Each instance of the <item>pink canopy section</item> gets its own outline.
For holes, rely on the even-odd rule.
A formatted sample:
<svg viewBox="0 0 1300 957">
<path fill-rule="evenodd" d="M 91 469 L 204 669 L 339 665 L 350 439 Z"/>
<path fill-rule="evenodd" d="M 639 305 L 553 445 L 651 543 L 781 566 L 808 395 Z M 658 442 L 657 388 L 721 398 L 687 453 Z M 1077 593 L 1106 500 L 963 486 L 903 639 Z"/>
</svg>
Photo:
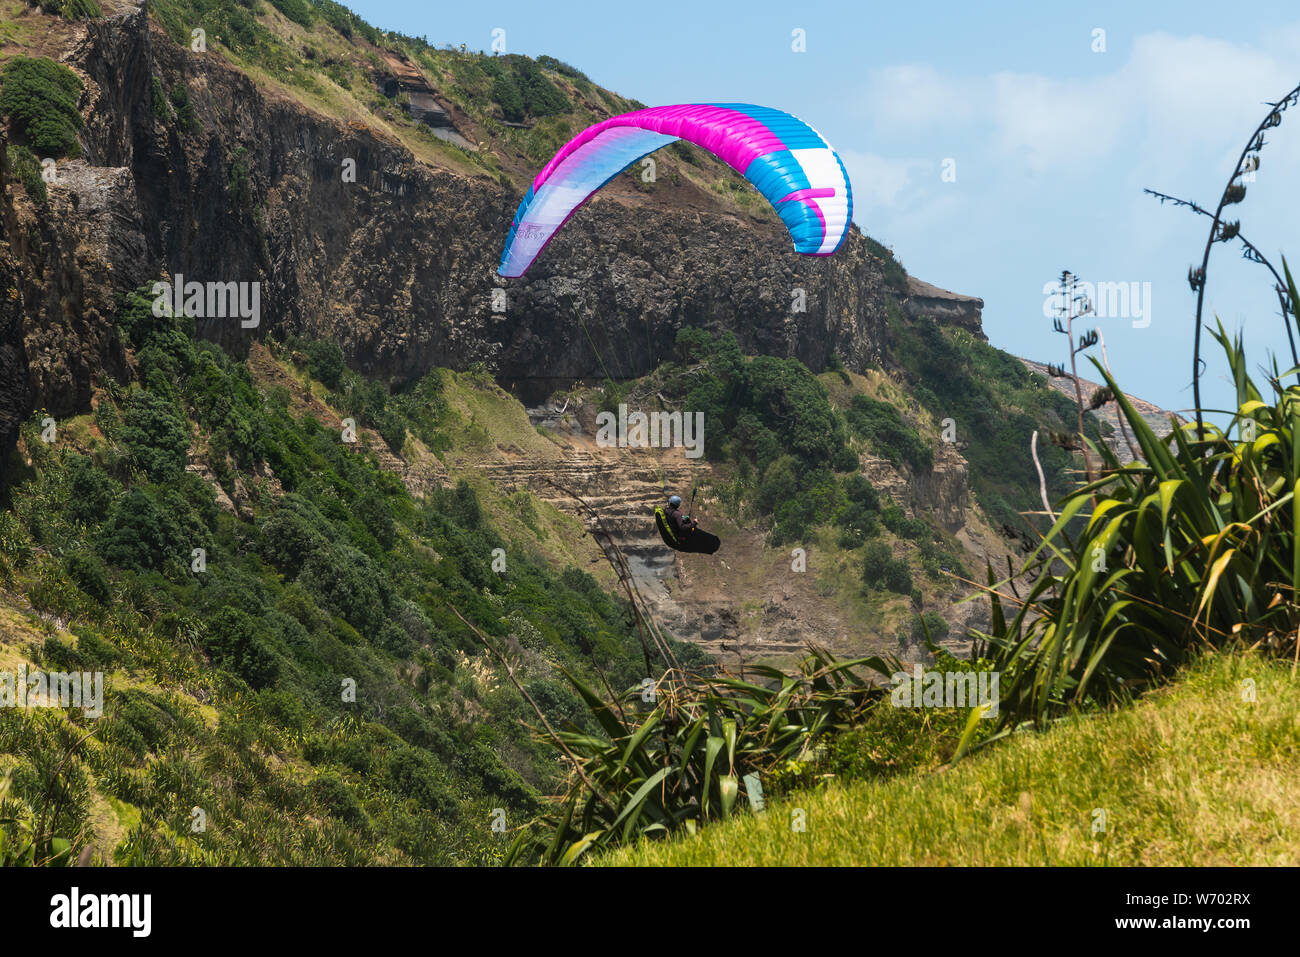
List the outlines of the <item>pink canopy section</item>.
<svg viewBox="0 0 1300 957">
<path fill-rule="evenodd" d="M 518 210 L 503 252 L 499 273 L 504 276 L 522 276 L 571 215 L 610 179 L 643 157 L 681 138 L 713 153 L 744 176 L 770 201 L 789 229 L 797 251 L 807 255 L 831 255 L 842 244 L 852 217 L 851 187 L 840 158 L 814 129 L 787 113 L 748 104 L 691 104 L 644 109 L 612 117 L 582 131 L 556 153 L 538 174 Z"/>
</svg>

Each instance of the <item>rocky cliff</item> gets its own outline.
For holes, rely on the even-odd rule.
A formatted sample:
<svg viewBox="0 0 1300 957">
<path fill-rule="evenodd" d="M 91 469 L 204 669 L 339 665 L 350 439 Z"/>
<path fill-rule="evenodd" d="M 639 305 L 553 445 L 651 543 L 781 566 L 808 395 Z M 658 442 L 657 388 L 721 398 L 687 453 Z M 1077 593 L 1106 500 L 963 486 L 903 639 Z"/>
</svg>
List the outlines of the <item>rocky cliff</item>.
<svg viewBox="0 0 1300 957">
<path fill-rule="evenodd" d="M 941 323 L 963 328 L 982 339 L 986 339 L 982 327 L 982 309 L 984 304 L 982 299 L 949 291 L 909 276 L 907 287 L 907 296 L 903 303 L 905 313 L 910 317 L 929 316 Z"/>
<path fill-rule="evenodd" d="M 92 381 L 124 360 L 110 321 L 114 298 L 150 279 L 181 273 L 187 281 L 259 282 L 261 324 L 246 331 L 233 319 L 203 319 L 200 334 L 240 351 L 252 337 L 305 333 L 337 339 L 355 368 L 400 381 L 437 365 L 462 368 L 481 360 L 501 381 L 545 384 L 568 378 L 633 377 L 652 369 L 684 324 L 735 329 L 746 351 L 796 357 L 818 370 L 834 352 L 857 370 L 878 358 L 886 304 L 881 265 L 856 230 L 835 258 L 811 259 L 795 255 L 778 224 L 702 204 L 663 203 L 616 183 L 575 216 L 525 279 L 506 281 L 494 275 L 501 248 L 520 195 L 504 178 L 465 174 L 416 161 L 406 147 L 361 124 L 342 124 L 271 88 L 258 85 L 216 53 L 197 54 L 174 43 L 138 6 L 106 4 L 104 19 L 69 25 L 64 59 L 85 81 L 82 159 L 59 162 L 48 211 L 7 196 L 6 241 L 24 267 L 15 295 L 24 305 L 6 314 L 0 432 L 11 438 L 16 411 L 44 407 L 58 415 L 87 407 Z M 155 82 L 169 92 L 183 85 L 195 113 L 188 127 L 159 115 L 154 103 Z M 347 160 L 355 161 L 355 183 L 344 177 Z"/>
</svg>

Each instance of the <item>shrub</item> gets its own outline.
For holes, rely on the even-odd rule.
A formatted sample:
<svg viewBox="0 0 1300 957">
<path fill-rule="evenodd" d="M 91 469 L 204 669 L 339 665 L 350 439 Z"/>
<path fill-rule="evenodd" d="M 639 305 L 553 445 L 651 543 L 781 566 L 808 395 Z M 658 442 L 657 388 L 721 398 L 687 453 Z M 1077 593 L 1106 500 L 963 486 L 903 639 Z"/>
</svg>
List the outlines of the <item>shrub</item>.
<svg viewBox="0 0 1300 957">
<path fill-rule="evenodd" d="M 418 805 L 443 817 L 454 816 L 458 810 L 453 797 L 445 782 L 445 774 L 427 754 L 409 747 L 404 747 L 395 751 L 389 758 L 385 770 L 387 779 L 397 793 L 414 800 Z"/>
<path fill-rule="evenodd" d="M 6 151 L 9 168 L 13 176 L 22 184 L 30 199 L 41 206 L 48 202 L 48 194 L 45 182 L 42 176 L 42 168 L 40 162 L 30 149 L 20 144 L 9 144 Z"/>
<path fill-rule="evenodd" d="M 111 591 L 106 568 L 102 560 L 96 555 L 79 552 L 71 556 L 67 561 L 68 574 L 81 590 L 100 604 L 107 605 L 111 598 Z"/>
<path fill-rule="evenodd" d="M 39 5 L 41 9 L 48 13 L 62 16 L 65 20 L 75 20 L 96 18 L 102 15 L 102 10 L 94 0 L 39 0 Z"/>
<path fill-rule="evenodd" d="M 854 433 L 870 442 L 875 450 L 895 465 L 905 464 L 917 471 L 928 471 L 933 465 L 933 450 L 925 443 L 914 429 L 904 423 L 897 409 L 893 405 L 859 394 L 853 396 L 845 417 Z"/>
<path fill-rule="evenodd" d="M 525 111 L 523 95 L 514 79 L 503 72 L 494 79 L 490 93 L 491 99 L 501 108 L 504 119 L 510 122 L 522 122 L 525 117 Z"/>
<path fill-rule="evenodd" d="M 899 297 L 904 297 L 908 295 L 907 273 L 903 266 L 898 261 L 891 250 L 870 236 L 865 237 L 868 251 L 874 256 L 882 261 L 886 285 Z"/>
<path fill-rule="evenodd" d="M 267 560 L 295 577 L 301 570 L 307 559 L 318 549 L 326 546 L 326 539 L 317 529 L 317 525 L 325 521 L 311 505 L 292 495 L 287 497 L 262 525 L 262 545 L 260 552 Z M 301 513 L 292 506 L 295 500 L 302 504 L 303 509 Z"/>
<path fill-rule="evenodd" d="M 169 557 L 179 559 L 183 553 L 179 529 L 169 516 L 160 509 L 146 492 L 138 488 L 133 488 L 118 500 L 100 539 L 99 551 L 103 558 L 118 567 L 140 571 L 160 569 Z"/>
<path fill-rule="evenodd" d="M 112 702 L 107 716 L 112 724 L 117 726 L 118 733 L 112 736 L 124 744 L 130 741 L 136 754 L 141 757 L 147 751 L 160 752 L 183 725 L 183 716 L 176 706 L 162 696 L 136 689 L 126 689 L 115 693 L 109 697 Z"/>
<path fill-rule="evenodd" d="M 178 127 L 184 132 L 192 132 L 197 125 L 197 120 L 187 86 L 182 80 L 167 93 L 174 111 Z"/>
<path fill-rule="evenodd" d="M 909 594 L 912 590 L 912 579 L 910 569 L 904 561 L 892 560 L 885 569 L 884 583 L 885 587 L 898 594 Z"/>
<path fill-rule="evenodd" d="M 68 490 L 68 513 L 77 522 L 87 525 L 96 524 L 102 521 L 109 512 L 115 490 L 114 483 L 95 464 L 91 459 L 76 453 L 69 453 L 64 465 Z"/>
<path fill-rule="evenodd" d="M 317 550 L 308 558 L 301 576 L 302 584 L 322 601 L 326 607 L 343 618 L 363 633 L 374 631 L 382 621 L 388 603 L 389 591 L 387 579 L 368 556 L 350 546 L 338 545 Z"/>
<path fill-rule="evenodd" d="M 223 608 L 213 617 L 203 638 L 203 646 L 217 666 L 231 671 L 254 687 L 264 687 L 275 679 L 278 672 L 278 660 L 254 621 L 247 613 L 235 608 Z"/>
<path fill-rule="evenodd" d="M 92 626 L 82 624 L 72 626 L 72 633 L 77 636 L 78 642 L 77 650 L 85 668 L 99 668 L 111 666 L 120 656 L 116 647 L 104 639 Z"/>
<path fill-rule="evenodd" d="M 393 548 L 396 534 L 396 526 L 391 509 L 383 497 L 371 491 L 358 499 L 355 505 L 356 518 L 375 539 L 385 553 Z"/>
<path fill-rule="evenodd" d="M 882 587 L 900 594 L 908 594 L 912 587 L 910 570 L 905 562 L 895 559 L 888 545 L 881 541 L 875 541 L 868 544 L 863 560 L 863 580 L 870 587 L 877 588 Z"/>
<path fill-rule="evenodd" d="M 167 123 L 171 116 L 164 88 L 158 76 L 152 76 L 151 81 L 151 105 L 154 116 L 161 123 Z"/>
<path fill-rule="evenodd" d="M 950 629 L 946 620 L 935 611 L 927 611 L 919 615 L 913 617 L 911 629 L 911 637 L 914 642 L 920 643 L 927 640 L 927 632 L 929 642 L 937 642 L 947 637 Z"/>
<path fill-rule="evenodd" d="M 869 544 L 863 556 L 863 580 L 870 586 L 874 587 L 883 583 L 888 566 L 892 559 L 892 553 L 888 545 L 880 540 Z"/>
<path fill-rule="evenodd" d="M 145 472 L 153 481 L 162 482 L 178 478 L 184 470 L 190 439 L 190 432 L 187 424 L 177 413 L 171 403 L 146 389 L 134 393 L 129 401 L 119 436 L 131 462 Z"/>
<path fill-rule="evenodd" d="M 326 771 L 315 778 L 311 785 L 311 791 L 316 800 L 327 813 L 351 825 L 360 825 L 366 822 L 366 816 L 361 803 L 353 791 L 336 772 Z"/>
<path fill-rule="evenodd" d="M 52 157 L 63 156 L 73 151 L 76 145 L 76 133 L 83 121 L 77 103 L 84 86 L 72 70 L 45 57 L 35 59 L 17 55 L 7 63 L 0 78 L 0 111 L 7 115 L 35 152 Z"/>
<path fill-rule="evenodd" d="M 339 346 L 333 342 L 318 341 L 308 344 L 307 349 L 309 374 L 332 391 L 338 389 L 344 368 L 343 354 Z"/>
<path fill-rule="evenodd" d="M 930 527 L 924 520 L 917 518 L 908 518 L 903 510 L 897 506 L 891 504 L 883 509 L 881 513 L 881 519 L 886 528 L 895 534 L 903 538 L 914 541 L 922 539 L 930 533 Z"/>
<path fill-rule="evenodd" d="M 272 5 L 286 17 L 304 27 L 311 28 L 313 21 L 312 10 L 306 0 L 271 0 Z"/>
</svg>

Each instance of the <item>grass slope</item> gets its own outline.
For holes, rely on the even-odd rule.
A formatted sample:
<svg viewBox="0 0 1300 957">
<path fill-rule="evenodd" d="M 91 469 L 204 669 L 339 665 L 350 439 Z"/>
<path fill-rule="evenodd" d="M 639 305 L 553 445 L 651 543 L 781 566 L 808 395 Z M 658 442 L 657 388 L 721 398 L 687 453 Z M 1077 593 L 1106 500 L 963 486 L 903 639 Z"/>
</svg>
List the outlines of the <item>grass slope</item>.
<svg viewBox="0 0 1300 957">
<path fill-rule="evenodd" d="M 887 780 L 834 783 L 816 792 L 795 793 L 770 806 L 766 813 L 706 829 L 696 838 L 624 849 L 600 859 L 603 865 L 1126 865 L 1130 866 L 1297 865 L 1300 855 L 1300 683 L 1288 665 L 1242 654 L 1204 658 L 1170 686 L 1121 711 L 1068 718 L 1046 733 L 1005 740 L 942 773 L 913 773 Z M 805 812 L 806 831 L 792 830 L 795 808 Z M 1100 811 L 1105 815 L 1105 831 L 1093 833 Z M 1256 701 L 1242 700 L 1252 686 Z"/>
</svg>

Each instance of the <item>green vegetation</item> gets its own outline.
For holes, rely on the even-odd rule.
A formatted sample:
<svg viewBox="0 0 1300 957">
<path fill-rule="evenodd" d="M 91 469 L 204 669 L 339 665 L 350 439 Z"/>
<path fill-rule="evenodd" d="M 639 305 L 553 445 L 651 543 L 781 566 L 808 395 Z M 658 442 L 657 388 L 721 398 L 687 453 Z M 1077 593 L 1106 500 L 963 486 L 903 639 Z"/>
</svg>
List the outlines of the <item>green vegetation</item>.
<svg viewBox="0 0 1300 957">
<path fill-rule="evenodd" d="M 9 144 L 6 149 L 6 157 L 10 172 L 22 185 L 32 201 L 42 205 L 48 203 L 48 194 L 42 174 L 41 163 L 28 147 L 17 144 Z"/>
<path fill-rule="evenodd" d="M 163 85 L 159 77 L 155 76 L 151 78 L 151 105 L 154 116 L 161 123 L 167 123 L 172 116 Z"/>
<path fill-rule="evenodd" d="M 597 731 L 560 731 L 554 741 L 573 755 L 576 770 L 565 796 L 513 844 L 510 861 L 572 865 L 590 852 L 649 836 L 666 837 L 682 829 L 693 835 L 704 822 L 729 819 L 738 812 L 742 793 L 750 803 L 762 802 L 762 791 L 750 783 L 805 760 L 826 733 L 847 729 L 880 692 L 851 669 L 861 666 L 889 675 L 889 665 L 878 658 L 839 662 L 824 652 L 813 652 L 792 676 L 767 667 L 752 668 L 755 681 L 718 677 L 700 682 L 670 671 L 650 694 L 639 687 L 607 703 L 582 681 L 571 677 L 572 684 L 595 720 Z"/>
<path fill-rule="evenodd" d="M 864 234 L 867 247 L 870 254 L 883 262 L 885 284 L 900 298 L 906 297 L 908 293 L 907 272 L 894 256 L 893 252 L 878 241 Z"/>
<path fill-rule="evenodd" d="M 44 12 L 60 16 L 68 20 L 94 19 L 102 16 L 102 11 L 96 0 L 38 0 L 38 5 Z"/>
<path fill-rule="evenodd" d="M 953 743 L 953 724 L 897 737 L 923 746 L 934 734 L 944 742 L 933 756 L 910 746 L 894 752 L 890 738 L 873 737 L 868 730 L 839 737 L 842 776 L 823 789 L 790 794 L 773 803 L 762 816 L 748 815 L 671 842 L 646 842 L 595 858 L 600 864 L 672 866 L 1097 866 L 1283 865 L 1293 862 L 1300 839 L 1300 685 L 1287 664 L 1241 653 L 1208 656 L 1164 691 L 1123 710 L 1067 718 L 1042 735 L 1020 735 L 984 749 L 938 775 L 928 771 Z M 950 721 L 961 712 L 883 708 L 876 712 L 898 722 Z M 1256 689 L 1256 700 L 1243 700 L 1246 683 Z M 797 808 L 807 829 L 793 830 Z M 908 773 L 888 775 L 898 763 Z"/>
<path fill-rule="evenodd" d="M 1031 719 L 1041 724 L 1053 713 L 1089 700 L 1114 701 L 1166 679 L 1200 649 L 1240 642 L 1280 652 L 1295 646 L 1300 610 L 1295 591 L 1300 577 L 1300 513 L 1295 500 L 1300 484 L 1300 384 L 1285 386 L 1275 360 L 1266 400 L 1250 376 L 1240 338 L 1230 339 L 1220 325 L 1215 337 L 1223 349 L 1236 386 L 1237 409 L 1226 432 L 1210 427 L 1198 437 L 1195 425 L 1184 425 L 1161 441 L 1100 364 L 1093 362 L 1114 394 L 1146 461 L 1121 466 L 1108 447 L 1099 447 L 1103 477 L 1072 492 L 1060 506 L 1060 515 L 1029 562 L 1033 585 L 1010 622 L 1004 621 L 1000 602 L 995 600 L 990 642 L 1006 678 L 1004 722 Z M 1291 304 L 1300 306 L 1300 296 L 1291 284 Z"/>
<path fill-rule="evenodd" d="M 502 859 L 509 839 L 491 832 L 494 809 L 503 809 L 513 830 L 564 780 L 553 754 L 526 732 L 533 710 L 489 660 L 452 605 L 485 635 L 513 650 L 515 674 L 551 720 L 595 729 L 558 671 L 627 688 L 641 681 L 646 666 L 627 611 L 583 571 L 560 569 L 497 534 L 475 492 L 464 482 L 417 499 L 366 450 L 306 414 L 296 419 L 282 393 L 263 396 L 247 365 L 194 338 L 189 319 L 155 316 L 143 291 L 124 301 L 117 322 L 138 363 L 138 381 L 106 387 L 90 427 L 89 419 L 61 423 L 59 444 L 45 445 L 34 418 L 21 440 L 33 464 L 16 468 L 0 520 L 0 656 L 51 667 L 96 666 L 109 671 L 105 717 L 0 708 L 0 778 L 11 777 L 10 800 L 0 815 L 4 846 L 34 846 L 32 861 L 55 857 L 54 834 L 77 854 L 90 845 L 102 861 L 122 863 L 490 863 Z M 399 398 L 343 369 L 336 397 L 407 409 L 413 431 L 437 430 L 441 375 L 430 375 Z M 67 756 L 60 778 L 67 795 L 38 836 L 34 832 L 49 811 L 49 774 Z M 697 649 L 672 643 L 678 656 L 696 671 L 706 663 Z M 504 549 L 508 572 L 491 570 L 495 548 Z M 190 828 L 195 806 L 208 817 L 205 832 Z M 216 479 L 186 471 L 187 458 Z M 71 622 L 71 639 L 50 622 Z"/>
<path fill-rule="evenodd" d="M 178 127 L 184 132 L 194 132 L 197 127 L 197 120 L 187 86 L 182 82 L 171 88 L 167 95 L 171 104 Z"/>
<path fill-rule="evenodd" d="M 847 422 L 854 434 L 867 440 L 873 448 L 896 466 L 905 464 L 914 471 L 929 471 L 933 465 L 934 450 L 923 441 L 917 431 L 904 423 L 897 408 L 890 404 L 859 394 L 854 396 L 846 413 Z"/>
<path fill-rule="evenodd" d="M 896 306 L 890 306 L 890 356 L 909 375 L 911 394 L 939 421 L 950 417 L 955 423 L 958 447 L 970 465 L 970 482 L 976 498 L 992 521 L 1022 534 L 1036 534 L 1021 513 L 1042 510 L 1037 472 L 1030 455 L 1029 440 L 1036 428 L 1059 432 L 1073 428 L 1076 412 L 1072 402 L 1030 371 L 1017 359 L 962 330 L 942 327 L 930 317 L 906 321 Z M 1074 486 L 1071 471 L 1079 468 L 1069 452 L 1046 442 L 1039 442 L 1038 451 L 1052 500 L 1058 499 Z M 1089 439 L 1099 440 L 1095 416 L 1087 415 L 1084 423 Z"/>
<path fill-rule="evenodd" d="M 273 6 L 292 21 L 304 27 L 309 28 L 313 25 L 314 19 L 312 7 L 306 0 L 270 0 Z"/>
<path fill-rule="evenodd" d="M 894 558 L 891 550 L 885 542 L 873 541 L 867 545 L 863 559 L 863 581 L 871 588 L 884 588 L 900 594 L 910 594 L 912 587 L 911 573 L 907 563 Z"/>
<path fill-rule="evenodd" d="M 523 56 L 509 55 L 485 61 L 483 68 L 492 78 L 491 98 L 502 110 L 505 119 L 514 122 L 521 122 L 526 119 L 560 115 L 572 111 L 572 102 L 545 75 L 539 63 Z"/>
<path fill-rule="evenodd" d="M 0 79 L 0 112 L 6 115 L 16 131 L 36 153 L 52 158 L 76 153 L 76 134 L 82 123 L 78 102 L 83 86 L 72 70 L 45 57 L 35 58 L 16 56 L 6 63 Z"/>
<path fill-rule="evenodd" d="M 749 504 L 761 515 L 773 515 L 772 544 L 794 541 L 842 510 L 851 514 L 865 536 L 863 500 L 850 500 L 834 472 L 857 472 L 857 458 L 848 446 L 845 425 L 830 403 L 825 386 L 798 360 L 769 357 L 745 358 L 730 331 L 716 338 L 701 329 L 685 328 L 678 334 L 675 362 L 660 368 L 667 394 L 683 396 L 682 408 L 703 413 L 708 437 L 704 453 L 711 459 L 736 463 L 737 481 L 724 495 L 734 507 Z"/>
</svg>

